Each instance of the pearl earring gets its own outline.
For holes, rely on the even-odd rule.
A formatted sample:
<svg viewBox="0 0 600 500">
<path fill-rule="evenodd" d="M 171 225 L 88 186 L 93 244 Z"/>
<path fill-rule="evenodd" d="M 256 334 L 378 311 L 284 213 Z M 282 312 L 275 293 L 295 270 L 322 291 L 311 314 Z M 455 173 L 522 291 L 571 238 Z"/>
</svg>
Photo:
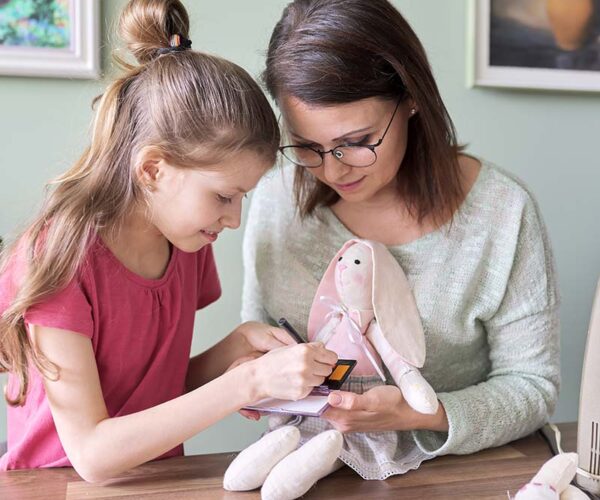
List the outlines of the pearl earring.
<svg viewBox="0 0 600 500">
<path fill-rule="evenodd" d="M 412 108 L 410 112 L 411 116 L 416 114 L 416 108 Z"/>
</svg>

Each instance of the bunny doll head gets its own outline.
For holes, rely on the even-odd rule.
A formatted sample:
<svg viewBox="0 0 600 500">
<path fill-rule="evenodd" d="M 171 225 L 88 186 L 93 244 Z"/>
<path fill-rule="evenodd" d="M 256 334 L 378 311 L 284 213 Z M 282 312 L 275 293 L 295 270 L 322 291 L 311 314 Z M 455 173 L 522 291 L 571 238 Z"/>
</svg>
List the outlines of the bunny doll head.
<svg viewBox="0 0 600 500">
<path fill-rule="evenodd" d="M 311 341 L 337 306 L 351 310 L 365 311 L 372 310 L 379 326 L 393 350 L 400 354 L 402 358 L 412 365 L 418 367 L 423 366 L 425 355 L 425 345 L 423 329 L 419 313 L 409 284 L 402 268 L 385 246 L 380 243 L 368 240 L 353 239 L 346 242 L 332 259 L 320 282 L 310 311 L 308 325 L 308 337 Z"/>
<path fill-rule="evenodd" d="M 362 243 L 356 243 L 348 248 L 343 254 L 339 256 L 335 269 L 335 282 L 338 294 L 344 305 L 351 309 L 366 310 L 373 309 L 372 294 L 373 268 L 373 261 L 370 248 Z"/>
</svg>

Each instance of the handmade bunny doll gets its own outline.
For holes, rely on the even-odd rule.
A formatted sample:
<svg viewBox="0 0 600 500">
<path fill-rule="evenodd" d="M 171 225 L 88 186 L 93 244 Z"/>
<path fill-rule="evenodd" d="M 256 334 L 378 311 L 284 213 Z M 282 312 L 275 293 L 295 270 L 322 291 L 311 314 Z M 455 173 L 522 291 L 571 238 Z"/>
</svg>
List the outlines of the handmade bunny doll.
<svg viewBox="0 0 600 500">
<path fill-rule="evenodd" d="M 425 340 L 419 313 L 403 270 L 384 245 L 371 241 L 354 239 L 345 243 L 328 266 L 318 287 L 309 316 L 307 333 L 310 341 L 321 341 L 340 358 L 357 360 L 357 364 L 343 390 L 361 393 L 386 382 L 383 363 L 409 405 L 420 413 L 435 414 L 438 409 L 438 400 L 434 391 L 417 369 L 423 365 L 425 357 Z M 250 490 L 262 486 L 262 500 L 284 500 L 300 497 L 318 480 L 346 463 L 366 479 L 382 479 L 417 467 L 427 457 L 401 440 L 400 433 L 389 431 L 340 434 L 326 420 L 312 417 L 298 417 L 264 436 L 239 454 L 225 473 L 223 488 L 236 491 Z M 271 418 L 270 427 L 276 427 L 285 423 L 280 416 Z"/>
<path fill-rule="evenodd" d="M 409 405 L 420 413 L 435 414 L 438 408 L 438 400 L 433 390 L 417 369 L 423 366 L 425 358 L 425 342 L 420 318 L 410 287 L 400 266 L 383 244 L 365 240 L 350 240 L 339 251 L 326 271 L 318 289 L 309 317 L 308 334 L 310 341 L 322 341 L 327 348 L 337 353 L 340 358 L 357 360 L 357 366 L 352 374 L 365 376 L 378 375 L 385 384 L 386 380 L 381 365 L 382 360 Z"/>
</svg>

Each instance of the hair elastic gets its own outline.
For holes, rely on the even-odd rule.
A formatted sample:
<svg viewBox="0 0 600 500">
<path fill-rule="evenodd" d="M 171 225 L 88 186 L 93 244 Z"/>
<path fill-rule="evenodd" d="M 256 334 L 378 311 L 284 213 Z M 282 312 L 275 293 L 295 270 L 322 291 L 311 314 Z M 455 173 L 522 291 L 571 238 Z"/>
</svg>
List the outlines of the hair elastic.
<svg viewBox="0 0 600 500">
<path fill-rule="evenodd" d="M 169 45 L 171 46 L 161 48 L 157 51 L 159 55 L 165 54 L 173 52 L 178 52 L 190 49 L 192 45 L 192 41 L 186 38 L 179 34 L 175 34 L 170 36 Z"/>
</svg>

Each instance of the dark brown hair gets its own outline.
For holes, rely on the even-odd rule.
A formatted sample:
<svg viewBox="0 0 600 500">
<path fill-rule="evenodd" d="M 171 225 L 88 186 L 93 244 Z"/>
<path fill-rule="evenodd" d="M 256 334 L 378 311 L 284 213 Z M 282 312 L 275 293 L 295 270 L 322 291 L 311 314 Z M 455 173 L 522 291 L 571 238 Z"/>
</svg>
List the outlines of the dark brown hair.
<svg viewBox="0 0 600 500">
<path fill-rule="evenodd" d="M 402 15 L 386 0 L 295 0 L 286 7 L 271 36 L 263 80 L 274 100 L 287 94 L 313 105 L 332 105 L 376 97 L 393 100 L 412 98 L 419 111 L 409 122 L 407 151 L 398 174 L 398 188 L 410 212 L 420 222 L 429 217 L 439 226 L 457 209 L 463 197 L 459 174 L 458 155 L 462 148 L 458 145 L 454 126 L 442 100 L 424 50 L 417 36 Z M 339 198 L 336 192 L 300 167 L 296 167 L 295 193 L 300 213 L 303 217 L 312 214 L 317 207 L 333 205 Z"/>
<path fill-rule="evenodd" d="M 9 405 L 24 405 L 29 380 L 28 365 L 32 365 L 46 376 L 58 377 L 58 369 L 33 347 L 27 332 L 24 317 L 27 310 L 63 288 L 73 279 L 83 262 L 93 236 L 99 231 L 117 231 L 121 222 L 136 204 L 145 202 L 146 191 L 138 184 L 133 168 L 137 155 L 149 149 L 178 168 L 200 168 L 215 163 L 233 152 L 248 149 L 256 152 L 269 164 L 274 164 L 280 140 L 277 121 L 268 101 L 258 85 L 246 71 L 232 62 L 194 50 L 171 50 L 170 41 L 175 34 L 187 40 L 189 28 L 188 14 L 180 0 L 129 0 L 120 18 L 120 33 L 138 64 L 127 64 L 117 58 L 126 71 L 98 98 L 90 145 L 76 163 L 51 184 L 42 211 L 12 247 L 3 252 L 0 272 L 6 270 L 8 263 L 22 254 L 27 264 L 14 298 L 0 317 L 0 372 L 10 371 L 16 379 L 14 394 L 4 393 Z"/>
</svg>

